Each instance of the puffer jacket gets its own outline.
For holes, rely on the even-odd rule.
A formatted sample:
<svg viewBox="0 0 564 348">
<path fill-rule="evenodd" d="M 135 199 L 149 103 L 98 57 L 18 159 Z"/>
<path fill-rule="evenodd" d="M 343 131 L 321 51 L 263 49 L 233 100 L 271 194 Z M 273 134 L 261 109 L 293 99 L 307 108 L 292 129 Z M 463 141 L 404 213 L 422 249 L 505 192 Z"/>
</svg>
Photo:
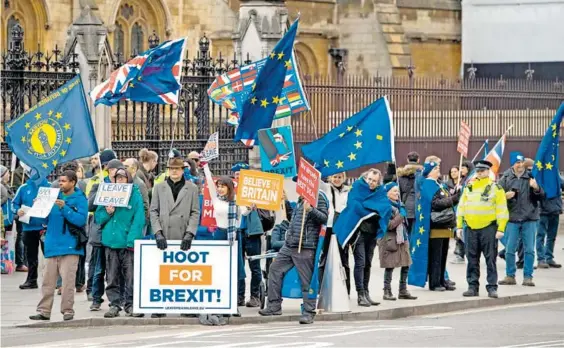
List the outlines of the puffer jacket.
<svg viewBox="0 0 564 348">
<path fill-rule="evenodd" d="M 407 214 L 406 218 L 410 219 L 415 218 L 415 181 L 416 173 L 424 168 L 420 165 L 411 163 L 403 167 L 398 168 L 397 171 L 398 184 L 400 189 L 401 196 L 401 200 L 406 208 Z"/>
<path fill-rule="evenodd" d="M 302 244 L 302 248 L 307 249 L 315 249 L 318 243 L 321 226 L 327 223 L 328 217 L 328 202 L 325 196 L 321 192 L 318 196 L 318 206 L 310 211 L 305 218 Z M 290 248 L 298 248 L 304 211 L 302 199 L 301 199 L 293 213 L 290 225 L 286 233 L 285 245 Z"/>
<path fill-rule="evenodd" d="M 514 190 L 518 190 L 518 194 L 511 199 L 506 200 L 509 212 L 509 222 L 515 222 L 536 221 L 540 219 L 540 203 L 544 198 L 544 192 L 540 186 L 538 191 L 533 190 L 530 186 L 530 180 L 533 178 L 531 172 L 527 170 L 519 177 L 514 173 L 513 169 L 508 169 L 503 175 L 498 184 L 507 192 Z"/>
</svg>

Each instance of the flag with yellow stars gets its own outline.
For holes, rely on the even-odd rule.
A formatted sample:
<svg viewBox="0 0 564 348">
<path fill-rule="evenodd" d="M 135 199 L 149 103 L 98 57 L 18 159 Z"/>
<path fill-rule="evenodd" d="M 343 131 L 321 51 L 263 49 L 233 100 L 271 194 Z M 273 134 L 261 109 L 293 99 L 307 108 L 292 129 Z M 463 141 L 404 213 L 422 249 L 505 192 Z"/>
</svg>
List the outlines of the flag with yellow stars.
<svg viewBox="0 0 564 348">
<path fill-rule="evenodd" d="M 80 76 L 76 76 L 61 87 L 42 100 L 16 119 L 6 124 L 6 140 L 12 152 L 24 163 L 38 173 L 40 179 L 45 178 L 60 164 L 76 159 L 90 156 L 98 152 L 98 148 L 91 119 Z"/>
<path fill-rule="evenodd" d="M 314 162 L 321 173 L 323 177 L 355 169 L 364 166 L 389 161 L 395 161 L 394 148 L 394 136 L 392 115 L 387 98 L 382 97 L 353 116 L 345 120 L 341 124 L 319 139 L 302 147 L 303 156 Z"/>
<path fill-rule="evenodd" d="M 295 38 L 298 26 L 298 19 L 290 27 L 284 36 L 277 44 L 274 49 L 269 55 L 263 67 L 258 74 L 253 91 L 243 103 L 239 124 L 235 136 L 235 141 L 241 141 L 247 146 L 253 146 L 258 134 L 259 129 L 271 128 L 273 120 L 277 112 L 286 113 L 290 110 L 284 110 L 280 111 L 278 107 L 283 98 L 282 93 L 284 86 L 287 70 L 291 65 L 291 60 Z M 287 97 L 291 101 L 294 99 Z"/>
<path fill-rule="evenodd" d="M 431 203 L 434 195 L 440 188 L 437 182 L 431 179 L 426 179 L 418 175 L 416 186 L 420 186 L 416 190 L 415 219 L 415 223 L 411 235 L 410 245 L 411 249 L 412 263 L 409 270 L 408 279 L 408 284 L 421 287 L 425 287 L 427 279 L 428 265 L 428 253 L 430 232 L 431 214 Z"/>
<path fill-rule="evenodd" d="M 560 127 L 564 114 L 564 103 L 562 103 L 551 122 L 542 140 L 537 152 L 532 172 L 533 176 L 539 185 L 544 189 L 547 200 L 561 195 L 561 180 L 559 174 L 559 139 Z"/>
</svg>

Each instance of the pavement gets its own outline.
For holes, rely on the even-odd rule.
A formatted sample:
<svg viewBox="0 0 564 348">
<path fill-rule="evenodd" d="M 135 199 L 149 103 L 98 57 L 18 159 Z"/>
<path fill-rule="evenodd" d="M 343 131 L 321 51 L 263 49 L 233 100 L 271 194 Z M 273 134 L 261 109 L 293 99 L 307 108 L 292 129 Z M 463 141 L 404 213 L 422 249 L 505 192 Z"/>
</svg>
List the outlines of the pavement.
<svg viewBox="0 0 564 348">
<path fill-rule="evenodd" d="M 522 270 L 518 270 L 517 276 L 518 286 L 499 286 L 499 299 L 489 299 L 485 290 L 485 262 L 483 258 L 481 264 L 481 297 L 463 298 L 461 293 L 467 289 L 465 278 L 466 265 L 449 263 L 453 258 L 452 251 L 455 247 L 451 245 L 447 267 L 451 279 L 457 283 L 457 290 L 450 292 L 432 292 L 426 289 L 409 287 L 412 295 L 419 296 L 417 300 L 380 301 L 382 297 L 383 277 L 383 269 L 379 268 L 377 256 L 375 257 L 371 275 L 370 292 L 374 300 L 382 302 L 379 306 L 366 308 L 356 306 L 356 291 L 352 291 L 350 301 L 351 312 L 342 314 L 324 313 L 316 317 L 316 321 L 333 321 L 384 320 L 504 305 L 564 299 L 564 269 L 537 269 L 534 274 L 535 287 L 527 287 L 520 285 L 523 278 Z M 147 318 L 130 318 L 122 317 L 111 319 L 102 318 L 108 309 L 106 300 L 100 312 L 90 312 L 85 292 L 75 294 L 75 320 L 63 322 L 59 309 L 60 297 L 56 297 L 50 322 L 33 322 L 27 318 L 36 312 L 36 306 L 40 298 L 40 289 L 28 290 L 21 290 L 17 287 L 25 280 L 25 272 L 1 276 L 1 324 L 2 328 L 15 326 L 24 327 L 73 327 L 129 325 L 175 325 L 198 324 L 197 319 L 169 315 L 167 318 L 155 319 Z M 301 300 L 288 300 L 283 303 L 284 315 L 273 317 L 259 317 L 257 308 L 241 308 L 242 318 L 229 318 L 229 324 L 256 324 L 261 323 L 297 321 L 299 317 Z M 555 249 L 555 259 L 560 262 L 564 262 L 564 238 L 560 237 L 557 241 Z M 498 258 L 498 275 L 501 280 L 505 274 L 505 262 Z M 399 270 L 395 270 L 392 290 L 396 296 L 399 280 Z"/>
<path fill-rule="evenodd" d="M 148 348 L 153 347 L 189 347 L 222 348 L 240 347 L 249 348 L 293 348 L 350 347 L 555 347 L 564 347 L 564 299 L 547 302 L 515 305 L 393 320 L 373 321 L 350 321 L 320 322 L 305 326 L 294 322 L 263 324 L 232 325 L 220 327 L 188 326 L 124 326 L 52 329 L 22 328 L 2 328 L 2 347 L 26 347 L 30 348 L 69 347 L 75 348 L 118 347 Z"/>
</svg>

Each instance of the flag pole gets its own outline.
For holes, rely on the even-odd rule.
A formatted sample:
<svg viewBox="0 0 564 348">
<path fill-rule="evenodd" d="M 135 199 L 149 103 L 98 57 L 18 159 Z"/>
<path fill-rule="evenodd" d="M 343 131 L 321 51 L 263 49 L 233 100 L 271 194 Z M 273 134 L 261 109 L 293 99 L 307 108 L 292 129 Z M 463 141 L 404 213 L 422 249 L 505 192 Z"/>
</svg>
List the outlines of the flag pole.
<svg viewBox="0 0 564 348">
<path fill-rule="evenodd" d="M 300 234 L 298 250 L 298 253 L 301 253 L 302 245 L 303 233 L 304 229 L 304 225 L 306 217 L 305 200 L 304 198 L 303 211 L 303 216 L 301 224 Z M 303 200 L 303 197 L 302 198 Z"/>
<path fill-rule="evenodd" d="M 461 155 L 460 153 L 459 171 L 462 166 L 464 157 L 462 153 Z M 457 181 L 457 186 L 461 185 L 460 184 L 461 179 L 461 175 L 459 173 Z"/>
<path fill-rule="evenodd" d="M 484 147 L 485 146 L 485 142 L 484 142 L 477 152 L 475 156 L 473 157 L 472 162 L 474 162 Z"/>
</svg>

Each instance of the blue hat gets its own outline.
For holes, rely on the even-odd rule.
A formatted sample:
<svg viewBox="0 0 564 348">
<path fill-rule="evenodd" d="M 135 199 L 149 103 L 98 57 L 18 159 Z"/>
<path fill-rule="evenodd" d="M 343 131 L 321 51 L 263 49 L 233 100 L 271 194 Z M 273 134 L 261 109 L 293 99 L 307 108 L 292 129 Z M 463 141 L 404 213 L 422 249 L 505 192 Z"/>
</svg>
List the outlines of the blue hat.
<svg viewBox="0 0 564 348">
<path fill-rule="evenodd" d="M 384 189 L 387 191 L 391 190 L 393 187 L 397 187 L 398 186 L 397 182 L 393 181 L 391 182 L 390 182 L 384 185 Z"/>
<path fill-rule="evenodd" d="M 514 151 L 510 153 L 510 164 L 512 167 L 515 163 L 519 162 L 523 162 L 525 159 L 524 155 L 519 151 Z"/>
<path fill-rule="evenodd" d="M 427 177 L 432 170 L 436 167 L 439 166 L 439 163 L 435 162 L 426 162 L 425 161 L 424 166 L 422 173 L 423 177 Z"/>
<path fill-rule="evenodd" d="M 250 168 L 249 165 L 249 164 L 243 162 L 239 162 L 232 166 L 231 170 L 233 173 L 238 172 L 242 169 L 246 169 L 245 170 Z"/>
</svg>

